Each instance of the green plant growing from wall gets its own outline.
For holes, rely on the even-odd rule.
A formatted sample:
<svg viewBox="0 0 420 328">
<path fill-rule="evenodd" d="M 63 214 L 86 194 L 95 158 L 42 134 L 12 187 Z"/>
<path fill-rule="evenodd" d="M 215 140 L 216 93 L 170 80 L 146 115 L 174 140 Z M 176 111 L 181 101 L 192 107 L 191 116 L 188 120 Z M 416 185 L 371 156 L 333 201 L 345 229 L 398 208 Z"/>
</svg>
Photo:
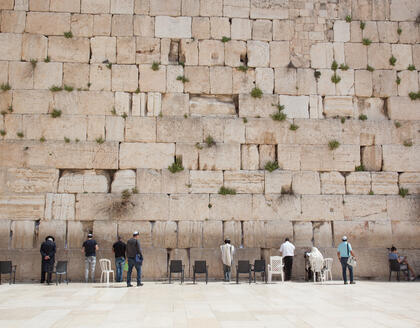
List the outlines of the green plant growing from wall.
<svg viewBox="0 0 420 328">
<path fill-rule="evenodd" d="M 68 92 L 72 92 L 74 89 L 72 86 L 64 85 L 64 90 Z"/>
<path fill-rule="evenodd" d="M 8 111 L 9 113 L 13 113 L 13 109 L 12 105 L 9 105 L 8 107 Z"/>
<path fill-rule="evenodd" d="M 17 134 L 17 137 L 22 138 L 24 137 L 24 133 L 22 132 L 17 132 L 16 136 Z"/>
<path fill-rule="evenodd" d="M 285 108 L 284 105 L 276 104 L 271 104 L 277 108 L 277 111 L 269 116 L 276 121 L 283 121 L 287 118 L 287 114 L 283 112 L 284 108 Z"/>
<path fill-rule="evenodd" d="M 299 127 L 299 126 L 293 123 L 293 124 L 290 125 L 289 129 L 293 131 L 296 131 Z"/>
<path fill-rule="evenodd" d="M 245 65 L 240 65 L 242 66 L 237 67 L 237 70 L 244 72 L 248 72 L 246 71 L 250 68 L 249 67 Z"/>
<path fill-rule="evenodd" d="M 113 107 L 112 111 L 111 109 L 111 114 L 114 116 L 118 115 L 117 114 L 115 107 Z"/>
<path fill-rule="evenodd" d="M 73 37 L 73 33 L 70 31 L 66 32 L 64 32 L 64 37 L 67 38 L 72 38 Z"/>
<path fill-rule="evenodd" d="M 128 116 L 126 112 L 122 112 L 124 113 L 120 116 L 124 119 L 126 119 Z"/>
<path fill-rule="evenodd" d="M 335 84 L 337 84 L 341 81 L 341 77 L 335 73 L 331 76 L 331 81 Z"/>
<path fill-rule="evenodd" d="M 0 85 L 0 89 L 3 91 L 7 91 L 11 90 L 11 87 L 9 83 L 3 83 Z"/>
<path fill-rule="evenodd" d="M 30 62 L 32 66 L 32 67 L 34 70 L 36 66 L 38 61 L 35 59 L 31 59 Z"/>
<path fill-rule="evenodd" d="M 366 69 L 370 72 L 373 72 L 375 69 L 371 66 L 369 65 L 368 64 Z"/>
<path fill-rule="evenodd" d="M 401 127 L 401 123 L 397 121 L 394 123 L 394 124 L 396 128 L 400 128 Z"/>
<path fill-rule="evenodd" d="M 406 194 L 407 196 L 409 192 L 408 189 L 404 188 L 400 187 L 402 188 L 399 188 L 399 195 L 403 198 L 405 198 Z"/>
<path fill-rule="evenodd" d="M 339 70 L 346 71 L 349 69 L 349 66 L 346 64 L 341 64 L 339 68 L 341 69 Z"/>
<path fill-rule="evenodd" d="M 397 30 L 397 34 L 400 35 L 402 34 L 402 29 L 399 27 Z"/>
<path fill-rule="evenodd" d="M 236 190 L 232 188 L 227 188 L 223 186 L 221 187 L 220 188 L 218 194 L 223 195 L 234 195 L 236 194 Z"/>
<path fill-rule="evenodd" d="M 208 135 L 205 140 L 204 142 L 206 143 L 207 147 L 212 147 L 216 145 L 216 143 L 213 137 L 209 135 Z"/>
<path fill-rule="evenodd" d="M 360 114 L 359 116 L 359 120 L 360 120 L 364 121 L 368 119 L 367 115 L 363 114 Z"/>
<path fill-rule="evenodd" d="M 277 161 L 269 161 L 265 164 L 264 168 L 266 171 L 271 172 L 272 172 L 278 169 L 279 168 L 278 163 Z"/>
<path fill-rule="evenodd" d="M 160 63 L 155 61 L 154 61 L 151 67 L 152 70 L 154 71 L 158 71 L 160 67 Z"/>
<path fill-rule="evenodd" d="M 373 42 L 371 40 L 367 38 L 363 38 L 362 41 L 363 45 L 368 46 Z"/>
<path fill-rule="evenodd" d="M 374 195 L 374 193 L 371 189 L 371 191 L 369 191 L 368 195 Z"/>
<path fill-rule="evenodd" d="M 70 143 L 70 138 L 66 137 L 64 137 L 64 142 L 66 143 Z"/>
<path fill-rule="evenodd" d="M 346 22 L 350 23 L 352 21 L 352 17 L 349 15 L 348 14 L 345 18 Z"/>
<path fill-rule="evenodd" d="M 1 131 L 0 129 L 0 134 L 3 138 L 6 134 L 6 131 L 3 129 Z"/>
<path fill-rule="evenodd" d="M 138 190 L 135 186 L 134 189 L 133 187 L 131 191 L 132 193 L 133 194 L 138 194 Z"/>
<path fill-rule="evenodd" d="M 263 93 L 262 90 L 257 87 L 254 87 L 251 91 L 251 96 L 254 98 L 262 98 Z"/>
<path fill-rule="evenodd" d="M 395 66 L 395 64 L 397 61 L 397 60 L 393 55 L 389 60 L 389 62 L 391 66 Z"/>
<path fill-rule="evenodd" d="M 317 70 L 314 71 L 314 76 L 317 81 L 321 76 L 321 72 Z"/>
<path fill-rule="evenodd" d="M 139 94 L 140 92 L 139 86 L 135 91 L 136 94 Z"/>
<path fill-rule="evenodd" d="M 223 36 L 221 40 L 223 43 L 229 42 L 231 39 L 230 37 Z"/>
<path fill-rule="evenodd" d="M 329 141 L 328 145 L 330 150 L 334 150 L 338 148 L 340 145 L 339 141 L 335 140 L 330 140 L 332 141 Z"/>
<path fill-rule="evenodd" d="M 363 30 L 364 30 L 366 25 L 365 22 L 361 21 L 360 24 L 360 29 Z"/>
<path fill-rule="evenodd" d="M 178 172 L 183 171 L 184 169 L 182 162 L 182 157 L 178 156 L 175 159 L 174 163 L 170 166 L 168 168 L 169 171 L 174 174 Z"/>
<path fill-rule="evenodd" d="M 41 136 L 39 140 L 42 144 L 43 143 L 46 141 L 46 138 L 43 136 Z"/>
<path fill-rule="evenodd" d="M 331 69 L 334 71 L 336 71 L 338 68 L 338 63 L 334 60 L 331 65 Z"/>
<path fill-rule="evenodd" d="M 108 69 L 112 69 L 112 63 L 107 63 L 106 66 Z"/>
<path fill-rule="evenodd" d="M 97 143 L 101 145 L 101 143 L 102 145 L 105 141 L 101 135 L 100 137 L 99 137 L 95 139 Z"/>
<path fill-rule="evenodd" d="M 363 164 L 360 165 L 355 167 L 355 171 L 359 171 L 357 172 L 361 171 L 365 171 L 365 168 Z"/>
<path fill-rule="evenodd" d="M 410 140 L 405 140 L 403 143 L 404 146 L 407 147 L 412 147 L 413 146 L 413 142 Z"/>
<path fill-rule="evenodd" d="M 248 119 L 245 117 L 242 118 L 244 124 L 248 123 Z"/>
<path fill-rule="evenodd" d="M 340 119 L 342 124 L 344 124 L 346 120 L 346 118 L 345 117 L 341 117 L 341 119 Z"/>
<path fill-rule="evenodd" d="M 198 141 L 195 145 L 195 148 L 199 150 L 202 150 L 203 148 L 203 147 Z"/>
<path fill-rule="evenodd" d="M 420 99 L 420 91 L 416 92 L 411 92 L 410 91 L 409 96 L 411 100 L 415 100 Z"/>
<path fill-rule="evenodd" d="M 48 55 L 44 60 L 45 63 L 49 63 L 50 62 L 50 58 Z"/>
<path fill-rule="evenodd" d="M 411 64 L 406 68 L 410 71 L 415 71 L 416 69 L 416 67 L 412 64 Z"/>
<path fill-rule="evenodd" d="M 396 84 L 399 85 L 400 85 L 401 81 L 401 78 L 398 76 L 396 80 Z"/>
<path fill-rule="evenodd" d="M 181 83 L 185 83 L 189 82 L 189 79 L 183 75 L 181 76 L 177 76 L 176 80 L 177 78 L 177 80 L 183 82 Z"/>
<path fill-rule="evenodd" d="M 56 118 L 61 117 L 62 113 L 62 111 L 57 109 L 53 109 L 52 113 L 51 111 L 51 116 L 52 118 Z"/>
<path fill-rule="evenodd" d="M 64 89 L 60 86 L 52 85 L 54 86 L 51 86 L 49 90 L 52 92 L 59 92 L 63 90 Z"/>
</svg>

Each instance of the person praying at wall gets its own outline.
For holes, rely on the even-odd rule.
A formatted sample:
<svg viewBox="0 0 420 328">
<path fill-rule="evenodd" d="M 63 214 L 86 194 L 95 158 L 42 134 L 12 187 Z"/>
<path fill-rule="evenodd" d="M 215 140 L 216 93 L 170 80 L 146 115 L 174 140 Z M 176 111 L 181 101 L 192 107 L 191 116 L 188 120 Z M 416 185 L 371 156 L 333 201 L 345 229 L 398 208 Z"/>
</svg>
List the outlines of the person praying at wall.
<svg viewBox="0 0 420 328">
<path fill-rule="evenodd" d="M 235 247 L 229 243 L 231 242 L 229 238 L 226 238 L 224 242 L 225 242 L 225 244 L 220 246 L 221 251 L 222 255 L 223 268 L 224 272 L 224 280 L 225 282 L 229 282 L 231 278 L 231 269 L 233 262 L 233 256 L 235 251 Z"/>
<path fill-rule="evenodd" d="M 47 274 L 47 282 L 48 286 L 51 282 L 52 274 L 54 268 L 56 248 L 55 240 L 53 236 L 47 236 L 42 244 L 40 248 L 40 252 L 42 256 L 41 273 L 41 283 L 42 285 L 45 281 L 45 277 Z"/>
</svg>

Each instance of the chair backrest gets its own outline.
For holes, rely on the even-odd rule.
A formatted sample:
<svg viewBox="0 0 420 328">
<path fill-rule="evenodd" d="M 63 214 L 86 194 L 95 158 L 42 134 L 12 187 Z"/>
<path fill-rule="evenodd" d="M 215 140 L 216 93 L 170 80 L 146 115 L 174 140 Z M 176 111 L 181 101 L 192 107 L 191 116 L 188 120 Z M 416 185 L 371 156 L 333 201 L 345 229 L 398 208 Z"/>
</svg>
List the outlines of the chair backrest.
<svg viewBox="0 0 420 328">
<path fill-rule="evenodd" d="M 324 258 L 324 266 L 325 270 L 331 271 L 332 270 L 333 258 Z"/>
<path fill-rule="evenodd" d="M 265 271 L 266 266 L 265 261 L 266 260 L 255 260 L 254 265 L 254 271 L 257 272 L 261 272 Z"/>
<path fill-rule="evenodd" d="M 99 260 L 100 266 L 102 271 L 110 271 L 111 269 L 111 261 L 108 259 L 101 259 Z"/>
<path fill-rule="evenodd" d="M 238 273 L 248 273 L 250 270 L 250 264 L 248 260 L 246 261 L 238 261 Z"/>
<path fill-rule="evenodd" d="M 12 262 L 10 261 L 0 261 L 0 274 L 7 274 L 12 272 Z"/>
<path fill-rule="evenodd" d="M 182 260 L 171 260 L 170 263 L 170 272 L 177 273 L 182 272 Z"/>
<path fill-rule="evenodd" d="M 206 261 L 195 261 L 194 264 L 194 272 L 197 273 L 206 273 L 207 270 Z"/>
<path fill-rule="evenodd" d="M 400 271 L 401 269 L 400 263 L 399 263 L 397 259 L 390 259 L 389 261 L 390 271 Z"/>
<path fill-rule="evenodd" d="M 67 273 L 67 265 L 68 261 L 58 261 L 56 267 L 56 273 Z"/>
<path fill-rule="evenodd" d="M 271 256 L 270 259 L 270 264 L 272 272 L 282 272 L 283 268 L 282 257 L 280 256 Z"/>
</svg>

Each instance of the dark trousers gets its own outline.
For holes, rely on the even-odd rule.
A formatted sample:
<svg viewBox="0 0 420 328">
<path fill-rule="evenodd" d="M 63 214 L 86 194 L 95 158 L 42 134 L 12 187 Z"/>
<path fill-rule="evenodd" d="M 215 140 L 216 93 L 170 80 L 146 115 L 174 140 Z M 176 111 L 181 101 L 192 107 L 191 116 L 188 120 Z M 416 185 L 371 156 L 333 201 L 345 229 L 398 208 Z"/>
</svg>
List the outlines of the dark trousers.
<svg viewBox="0 0 420 328">
<path fill-rule="evenodd" d="M 50 271 L 46 271 L 42 270 L 41 273 L 41 283 L 44 283 L 45 281 L 45 277 L 47 274 L 47 283 L 51 283 L 52 277 L 52 272 Z"/>
<path fill-rule="evenodd" d="M 284 258 L 283 256 L 284 267 L 285 275 L 285 279 L 286 281 L 291 280 L 292 269 L 293 261 L 293 256 L 285 256 Z"/>
<path fill-rule="evenodd" d="M 128 264 L 127 281 L 127 285 L 130 285 L 131 283 L 131 277 L 133 269 L 134 266 L 136 268 L 137 276 L 137 285 L 140 285 L 141 281 L 141 264 L 138 262 L 136 262 L 135 258 L 128 258 Z"/>
<path fill-rule="evenodd" d="M 344 282 L 347 282 L 347 274 L 346 269 L 348 268 L 350 275 L 350 282 L 353 282 L 353 267 L 347 264 L 348 260 L 348 257 L 341 257 L 340 260 L 342 267 L 342 274 Z"/>
</svg>

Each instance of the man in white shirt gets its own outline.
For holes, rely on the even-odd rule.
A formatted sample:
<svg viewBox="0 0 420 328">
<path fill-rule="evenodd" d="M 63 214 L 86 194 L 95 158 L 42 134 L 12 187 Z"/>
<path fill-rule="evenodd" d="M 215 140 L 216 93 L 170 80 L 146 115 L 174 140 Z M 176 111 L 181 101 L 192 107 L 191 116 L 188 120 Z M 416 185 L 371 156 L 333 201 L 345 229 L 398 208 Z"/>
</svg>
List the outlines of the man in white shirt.
<svg viewBox="0 0 420 328">
<path fill-rule="evenodd" d="M 284 243 L 281 245 L 280 249 L 280 253 L 283 258 L 284 269 L 285 273 L 285 280 L 287 281 L 291 279 L 291 275 L 292 269 L 293 259 L 295 248 L 295 247 L 291 242 L 290 244 L 289 238 L 286 238 Z"/>
<path fill-rule="evenodd" d="M 225 282 L 229 282 L 231 277 L 231 268 L 233 261 L 233 257 L 235 250 L 234 246 L 230 244 L 230 242 L 229 238 L 225 238 L 225 244 L 220 246 L 221 251 L 222 255 L 223 268 L 224 272 L 224 280 Z"/>
</svg>

